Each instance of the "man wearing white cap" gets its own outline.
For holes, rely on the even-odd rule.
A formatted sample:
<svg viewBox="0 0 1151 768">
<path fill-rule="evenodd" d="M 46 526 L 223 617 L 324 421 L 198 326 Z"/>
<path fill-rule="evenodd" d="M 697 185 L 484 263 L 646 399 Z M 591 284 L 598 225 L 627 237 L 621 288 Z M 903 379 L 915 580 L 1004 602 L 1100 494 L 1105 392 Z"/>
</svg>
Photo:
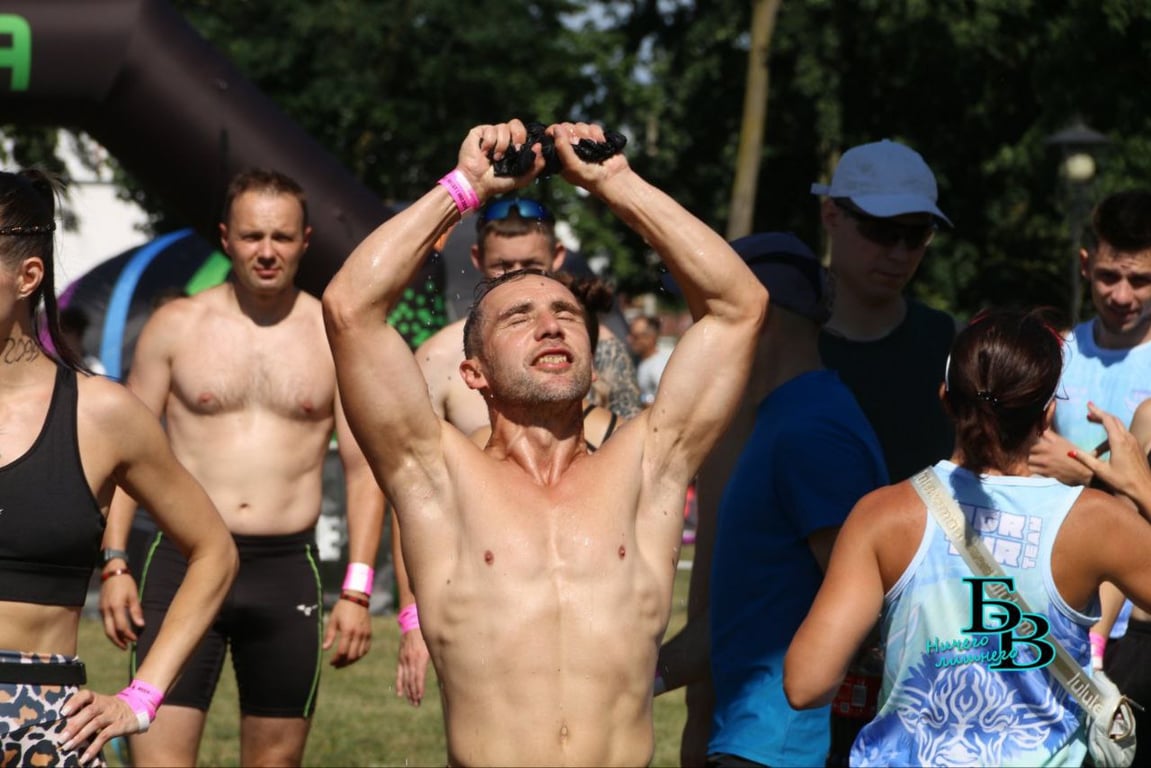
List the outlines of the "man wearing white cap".
<svg viewBox="0 0 1151 768">
<path fill-rule="evenodd" d="M 914 275 L 940 224 L 952 225 L 937 204 L 938 191 L 934 175 L 919 153 L 898 142 L 884 140 L 853 147 L 843 154 L 829 184 L 812 184 L 811 193 L 824 196 L 820 216 L 830 240 L 830 267 L 836 281 L 836 302 L 819 341 L 823 364 L 837 372 L 856 397 L 879 437 L 891 482 L 898 482 L 951 453 L 955 436 L 937 396 L 956 325 L 952 317 L 905 296 L 903 291 Z M 832 707 L 832 747 L 829 765 L 845 759 L 857 730 L 872 716 L 882 668 L 856 667 Z"/>
<path fill-rule="evenodd" d="M 821 205 L 821 218 L 831 243 L 830 267 L 836 279 L 836 300 L 832 316 L 825 327 L 819 350 L 827 366 L 837 371 L 854 392 L 880 437 L 892 482 L 902 480 L 933 461 L 949 455 L 954 437 L 938 400 L 938 390 L 956 323 L 950 316 L 904 296 L 904 289 L 915 273 L 940 223 L 952 224 L 936 204 L 937 190 L 934 175 L 918 153 L 897 142 L 885 140 L 852 148 L 843 155 L 830 184 L 812 184 L 811 193 L 826 196 Z"/>
</svg>

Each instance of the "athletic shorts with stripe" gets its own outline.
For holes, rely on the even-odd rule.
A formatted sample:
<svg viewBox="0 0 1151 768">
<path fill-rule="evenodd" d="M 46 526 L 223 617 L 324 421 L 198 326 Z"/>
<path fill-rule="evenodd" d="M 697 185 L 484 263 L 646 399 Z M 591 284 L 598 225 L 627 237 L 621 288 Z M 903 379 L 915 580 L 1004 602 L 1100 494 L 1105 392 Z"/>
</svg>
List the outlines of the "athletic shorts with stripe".
<svg viewBox="0 0 1151 768">
<path fill-rule="evenodd" d="M 239 573 L 218 615 L 173 688 L 168 692 L 164 703 L 207 711 L 218 682 L 226 652 L 230 647 L 242 714 L 263 717 L 310 717 L 315 708 L 322 657 L 322 592 L 313 530 L 285 536 L 234 536 L 240 559 Z M 132 658 L 133 673 L 147 653 L 186 570 L 186 559 L 161 532 L 151 542 L 140 584 L 145 624 Z"/>
</svg>

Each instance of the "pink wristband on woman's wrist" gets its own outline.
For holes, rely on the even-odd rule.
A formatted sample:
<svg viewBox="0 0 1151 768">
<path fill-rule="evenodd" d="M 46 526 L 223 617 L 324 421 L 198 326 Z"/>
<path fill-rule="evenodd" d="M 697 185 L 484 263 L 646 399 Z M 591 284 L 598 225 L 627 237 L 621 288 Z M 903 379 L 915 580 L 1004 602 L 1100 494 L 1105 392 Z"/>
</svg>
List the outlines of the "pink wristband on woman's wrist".
<svg viewBox="0 0 1151 768">
<path fill-rule="evenodd" d="M 1091 632 L 1089 635 L 1089 639 L 1092 657 L 1102 658 L 1104 654 L 1107 641 L 1107 637 L 1099 633 Z"/>
<path fill-rule="evenodd" d="M 478 196 L 471 184 L 461 171 L 455 169 L 439 179 L 437 183 L 445 187 L 455 203 L 461 215 L 464 216 L 471 211 L 480 208 L 480 201 Z"/>
<path fill-rule="evenodd" d="M 414 602 L 401 609 L 397 615 L 397 621 L 402 635 L 420 627 L 417 605 Z"/>
<path fill-rule="evenodd" d="M 342 590 L 351 590 L 370 595 L 374 579 L 374 569 L 365 563 L 351 562 L 347 566 L 345 578 L 342 585 Z"/>
<path fill-rule="evenodd" d="M 137 716 L 140 733 L 145 732 L 154 720 L 157 712 L 163 701 L 163 692 L 145 681 L 136 678 L 132 680 L 128 687 L 117 693 L 116 697 L 124 700 Z"/>
</svg>

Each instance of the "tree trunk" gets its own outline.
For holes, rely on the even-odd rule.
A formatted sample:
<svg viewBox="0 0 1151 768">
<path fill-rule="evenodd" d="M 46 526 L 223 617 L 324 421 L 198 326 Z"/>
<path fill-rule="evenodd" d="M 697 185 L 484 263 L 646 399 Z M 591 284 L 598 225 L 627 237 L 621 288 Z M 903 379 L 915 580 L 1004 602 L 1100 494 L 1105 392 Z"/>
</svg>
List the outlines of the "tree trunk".
<svg viewBox="0 0 1151 768">
<path fill-rule="evenodd" d="M 752 17 L 751 42 L 749 54 L 743 113 L 730 208 L 727 234 L 728 240 L 750 234 L 752 228 L 759 169 L 761 161 L 770 77 L 769 66 L 770 45 L 776 19 L 782 0 L 754 0 Z"/>
</svg>

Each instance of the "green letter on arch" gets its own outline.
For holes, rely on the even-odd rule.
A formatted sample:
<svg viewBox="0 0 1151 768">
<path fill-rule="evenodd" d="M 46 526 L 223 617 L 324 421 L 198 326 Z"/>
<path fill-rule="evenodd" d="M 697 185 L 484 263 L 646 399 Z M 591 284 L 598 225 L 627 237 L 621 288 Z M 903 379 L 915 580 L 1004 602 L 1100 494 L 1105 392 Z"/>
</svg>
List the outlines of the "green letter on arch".
<svg viewBox="0 0 1151 768">
<path fill-rule="evenodd" d="M 25 18 L 12 14 L 0 14 L 0 39 L 6 35 L 12 39 L 9 47 L 0 47 L 0 68 L 11 69 L 11 91 L 26 91 L 29 85 L 31 62 L 31 28 Z"/>
</svg>

